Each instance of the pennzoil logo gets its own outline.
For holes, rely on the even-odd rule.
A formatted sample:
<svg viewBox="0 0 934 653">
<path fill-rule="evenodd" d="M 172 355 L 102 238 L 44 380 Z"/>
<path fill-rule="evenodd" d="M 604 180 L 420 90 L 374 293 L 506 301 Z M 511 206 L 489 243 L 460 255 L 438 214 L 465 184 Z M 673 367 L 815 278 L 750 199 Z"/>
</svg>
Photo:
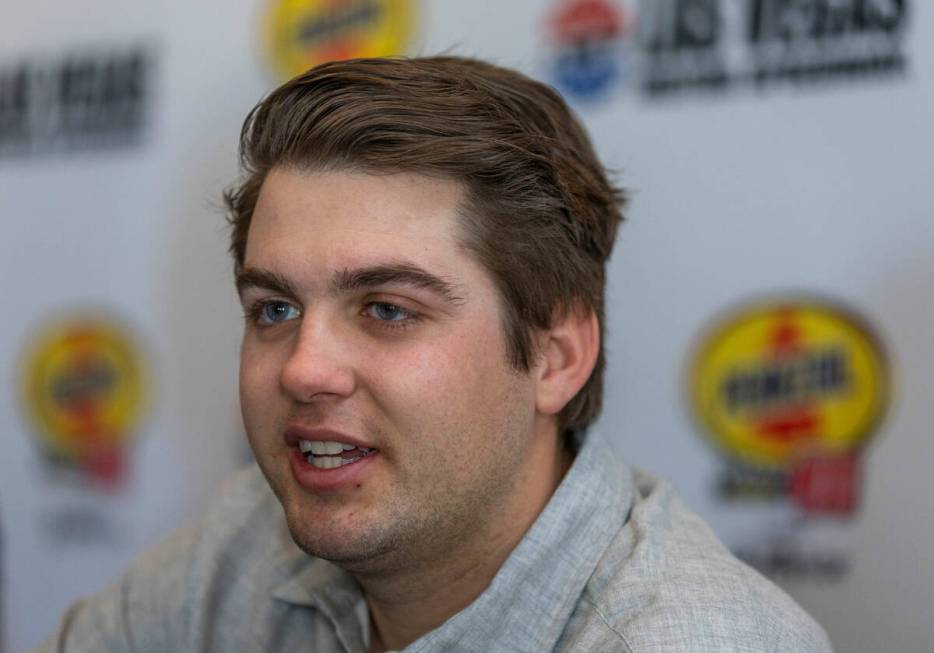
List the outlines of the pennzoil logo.
<svg viewBox="0 0 934 653">
<path fill-rule="evenodd" d="M 865 443 L 878 427 L 890 399 L 890 371 L 880 341 L 859 317 L 838 305 L 816 300 L 789 300 L 750 304 L 730 315 L 709 332 L 696 353 L 691 372 L 691 401 L 696 418 L 710 437 L 726 455 L 728 464 L 720 482 L 720 493 L 727 497 L 787 498 L 808 513 L 852 514 L 859 502 L 860 460 Z"/>
<path fill-rule="evenodd" d="M 275 0 L 271 4 L 266 20 L 266 47 L 276 73 L 284 79 L 291 78 L 322 62 L 362 57 L 377 57 L 401 54 L 406 49 L 412 30 L 412 11 L 411 0 Z"/>
<path fill-rule="evenodd" d="M 58 322 L 39 335 L 32 343 L 23 362 L 21 390 L 24 407 L 48 462 L 61 471 L 99 486 L 114 487 L 123 479 L 127 448 L 137 426 L 144 406 L 145 391 L 141 355 L 130 337 L 118 324 L 93 318 L 76 317 Z"/>
<path fill-rule="evenodd" d="M 750 305 L 730 316 L 710 332 L 697 353 L 691 375 L 693 409 L 708 434 L 729 456 L 754 466 L 788 472 L 804 460 L 848 455 L 860 450 L 880 422 L 887 406 L 890 392 L 889 369 L 879 341 L 862 320 L 843 308 L 824 302 L 801 300 Z"/>
</svg>

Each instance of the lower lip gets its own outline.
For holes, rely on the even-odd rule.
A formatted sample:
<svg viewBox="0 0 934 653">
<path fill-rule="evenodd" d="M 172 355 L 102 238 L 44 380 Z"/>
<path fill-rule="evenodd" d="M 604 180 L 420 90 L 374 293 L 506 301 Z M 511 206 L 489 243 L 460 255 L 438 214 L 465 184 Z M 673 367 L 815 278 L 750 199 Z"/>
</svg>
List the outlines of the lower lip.
<svg viewBox="0 0 934 653">
<path fill-rule="evenodd" d="M 309 490 L 325 492 L 339 491 L 360 484 L 376 459 L 380 454 L 375 451 L 350 464 L 345 464 L 339 467 L 326 469 L 318 468 L 309 463 L 301 452 L 296 448 L 291 450 L 292 455 L 290 459 L 292 473 L 299 485 Z"/>
</svg>

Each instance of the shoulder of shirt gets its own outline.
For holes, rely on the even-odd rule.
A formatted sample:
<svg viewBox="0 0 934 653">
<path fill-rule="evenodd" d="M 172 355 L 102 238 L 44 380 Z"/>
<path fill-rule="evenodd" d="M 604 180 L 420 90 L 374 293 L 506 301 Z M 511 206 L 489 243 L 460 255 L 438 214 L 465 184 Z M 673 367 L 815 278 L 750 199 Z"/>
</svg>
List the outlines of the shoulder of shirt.
<svg viewBox="0 0 934 653">
<path fill-rule="evenodd" d="M 292 554 L 281 508 L 256 466 L 235 474 L 223 486 L 202 518 L 179 529 L 164 541 L 144 553 L 122 576 L 96 595 L 79 600 L 66 613 L 57 632 L 37 650 L 98 651 L 134 651 L 141 653 L 175 650 L 205 650 L 204 645 L 224 623 L 235 623 L 246 614 L 252 597 L 289 573 L 289 565 L 296 564 L 300 557 Z"/>
<path fill-rule="evenodd" d="M 248 522 L 262 516 L 268 518 L 281 517 L 281 510 L 271 513 L 265 509 L 279 505 L 268 483 L 256 464 L 250 464 L 236 471 L 224 480 L 209 503 L 202 519 L 206 521 L 222 523 L 211 523 L 215 527 L 221 527 L 226 524 L 225 530 L 242 528 Z"/>
<path fill-rule="evenodd" d="M 715 651 L 769 651 L 823 653 L 831 651 L 829 640 L 821 627 L 783 591 L 732 555 L 719 541 L 707 524 L 683 504 L 668 483 L 636 470 L 634 499 L 628 520 L 605 552 L 586 586 L 577 612 L 575 628 L 600 636 L 604 643 L 615 641 L 613 649 L 637 653 L 644 651 L 710 652 Z"/>
<path fill-rule="evenodd" d="M 246 549 L 256 549 L 268 553 L 270 544 L 276 540 L 279 532 L 285 532 L 286 526 L 281 507 L 257 466 L 253 464 L 238 470 L 224 480 L 201 512 L 192 520 L 184 524 L 167 540 L 146 552 L 134 567 L 151 568 L 156 561 L 171 561 L 177 566 L 184 564 L 186 576 L 209 574 L 216 574 L 218 561 L 223 561 L 225 554 L 246 553 Z"/>
<path fill-rule="evenodd" d="M 224 482 L 199 519 L 184 526 L 165 541 L 145 553 L 128 571 L 121 582 L 129 636 L 135 651 L 166 650 L 166 641 L 186 649 L 209 638 L 221 623 L 236 623 L 236 615 L 245 615 L 257 595 L 268 595 L 271 587 L 289 575 L 302 557 L 293 555 L 294 545 L 288 536 L 282 509 L 256 465 L 237 472 Z"/>
<path fill-rule="evenodd" d="M 242 569 L 235 572 L 233 566 L 241 567 L 249 565 L 265 564 L 283 557 L 290 558 L 298 552 L 288 533 L 282 508 L 258 467 L 254 463 L 236 472 L 223 482 L 199 519 L 187 527 L 191 533 L 191 552 L 193 572 L 217 575 L 225 570 L 218 565 L 228 565 L 227 573 L 242 573 Z"/>
<path fill-rule="evenodd" d="M 202 553 L 207 553 L 214 558 L 221 549 L 243 545 L 243 533 L 259 526 L 271 526 L 278 521 L 284 521 L 281 509 L 258 467 L 254 464 L 238 470 L 224 480 L 206 505 L 195 518 L 185 523 L 164 542 L 145 553 L 139 561 L 145 565 L 147 559 L 154 556 L 164 558 L 168 556 L 197 558 Z"/>
</svg>

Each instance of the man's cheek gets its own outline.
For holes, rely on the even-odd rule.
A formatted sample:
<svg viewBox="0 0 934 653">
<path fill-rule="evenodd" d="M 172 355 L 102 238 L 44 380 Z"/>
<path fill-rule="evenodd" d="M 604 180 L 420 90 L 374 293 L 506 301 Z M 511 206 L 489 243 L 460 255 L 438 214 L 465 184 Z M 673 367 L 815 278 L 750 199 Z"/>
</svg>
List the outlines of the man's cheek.
<svg viewBox="0 0 934 653">
<path fill-rule="evenodd" d="M 377 351 L 364 358 L 363 367 L 357 370 L 366 378 L 389 391 L 405 395 L 415 393 L 428 395 L 442 392 L 452 383 L 469 371 L 469 360 L 453 355 L 449 349 L 444 347 L 423 347 L 389 351 Z"/>
<path fill-rule="evenodd" d="M 251 392 L 266 392 L 277 388 L 284 363 L 275 351 L 267 351 L 254 347 L 244 347 L 241 353 L 240 374 L 240 383 L 242 388 L 247 388 Z"/>
<path fill-rule="evenodd" d="M 259 366 L 255 366 L 244 370 L 240 376 L 240 400 L 244 423 L 248 430 L 268 429 L 280 400 L 281 395 L 279 391 L 278 376 L 274 370 Z"/>
</svg>

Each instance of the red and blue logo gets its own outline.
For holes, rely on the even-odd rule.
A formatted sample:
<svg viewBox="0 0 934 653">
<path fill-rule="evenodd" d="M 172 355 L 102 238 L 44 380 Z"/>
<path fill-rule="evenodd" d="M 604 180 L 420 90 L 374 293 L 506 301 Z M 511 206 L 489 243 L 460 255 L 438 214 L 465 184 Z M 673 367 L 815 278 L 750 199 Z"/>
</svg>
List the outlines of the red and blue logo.
<svg viewBox="0 0 934 653">
<path fill-rule="evenodd" d="M 595 99 L 605 94 L 624 74 L 623 66 L 625 59 L 623 48 L 626 39 L 632 31 L 630 14 L 621 6 L 609 0 L 562 0 L 548 18 L 548 33 L 556 51 L 553 67 L 557 86 L 570 96 L 582 99 Z"/>
</svg>

